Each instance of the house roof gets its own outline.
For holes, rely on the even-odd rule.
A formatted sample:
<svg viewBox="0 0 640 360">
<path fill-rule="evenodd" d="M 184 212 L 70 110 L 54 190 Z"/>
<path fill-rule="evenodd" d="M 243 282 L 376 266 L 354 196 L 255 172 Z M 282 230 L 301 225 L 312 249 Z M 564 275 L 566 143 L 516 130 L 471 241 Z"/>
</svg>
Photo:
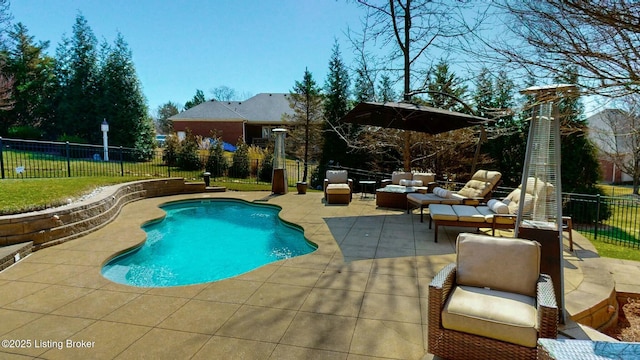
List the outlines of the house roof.
<svg viewBox="0 0 640 360">
<path fill-rule="evenodd" d="M 168 119 L 175 121 L 203 120 L 206 121 L 245 121 L 249 123 L 262 123 L 266 124 L 277 123 L 282 123 L 282 114 L 293 114 L 293 110 L 289 107 L 289 94 L 279 93 L 261 93 L 245 101 L 208 101 L 173 116 Z"/>
</svg>

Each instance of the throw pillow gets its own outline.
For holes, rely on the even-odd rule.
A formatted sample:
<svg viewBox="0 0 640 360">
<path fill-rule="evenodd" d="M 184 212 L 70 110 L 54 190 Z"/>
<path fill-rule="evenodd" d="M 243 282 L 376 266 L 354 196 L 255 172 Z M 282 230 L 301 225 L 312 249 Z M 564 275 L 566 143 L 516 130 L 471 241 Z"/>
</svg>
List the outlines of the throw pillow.
<svg viewBox="0 0 640 360">
<path fill-rule="evenodd" d="M 492 199 L 487 202 L 488 207 L 494 212 L 498 214 L 509 214 L 509 207 L 504 203 L 500 201 L 495 199 Z"/>
<path fill-rule="evenodd" d="M 440 187 L 436 187 L 433 189 L 433 193 L 437 196 L 443 198 L 450 198 L 451 196 L 451 195 L 450 191 Z"/>
</svg>

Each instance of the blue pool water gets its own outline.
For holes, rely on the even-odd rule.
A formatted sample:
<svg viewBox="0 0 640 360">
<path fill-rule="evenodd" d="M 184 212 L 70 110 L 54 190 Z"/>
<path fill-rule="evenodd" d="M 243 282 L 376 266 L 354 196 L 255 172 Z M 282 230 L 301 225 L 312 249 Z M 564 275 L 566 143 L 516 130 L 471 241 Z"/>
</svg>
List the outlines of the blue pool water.
<svg viewBox="0 0 640 360">
<path fill-rule="evenodd" d="M 214 281 L 229 278 L 249 271 L 269 263 L 309 253 L 317 249 L 305 239 L 301 230 L 280 220 L 278 216 L 280 209 L 273 206 L 249 203 L 238 200 L 201 200 L 172 203 L 161 207 L 166 211 L 166 216 L 163 220 L 143 226 L 147 234 L 147 240 L 142 246 L 112 259 L 102 269 L 103 276 L 115 282 L 139 287 L 164 287 L 194 284 Z"/>
</svg>

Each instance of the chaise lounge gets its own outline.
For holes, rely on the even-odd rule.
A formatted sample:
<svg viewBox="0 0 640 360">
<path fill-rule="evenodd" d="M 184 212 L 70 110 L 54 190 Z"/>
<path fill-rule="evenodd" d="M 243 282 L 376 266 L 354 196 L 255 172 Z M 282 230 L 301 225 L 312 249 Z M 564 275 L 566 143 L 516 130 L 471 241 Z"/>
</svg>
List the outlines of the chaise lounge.
<svg viewBox="0 0 640 360">
<path fill-rule="evenodd" d="M 494 236 L 496 229 L 512 229 L 515 225 L 521 194 L 521 185 L 501 201 L 493 199 L 489 200 L 486 205 L 482 206 L 458 205 L 434 204 L 429 204 L 429 228 L 432 229 L 432 223 L 435 224 L 434 241 L 437 242 L 438 238 L 438 230 L 440 226 L 475 227 L 473 228 L 490 227 Z M 535 206 L 536 201 L 540 198 L 547 198 L 553 194 L 553 186 L 541 180 L 534 178 L 528 178 L 523 210 L 527 213 Z"/>
<path fill-rule="evenodd" d="M 412 208 L 420 208 L 420 221 L 423 222 L 423 209 L 431 204 L 438 204 L 457 205 L 461 204 L 472 205 L 477 205 L 482 202 L 486 203 L 491 197 L 493 191 L 500 181 L 501 173 L 496 171 L 478 170 L 466 184 L 463 188 L 456 192 L 453 192 L 437 187 L 433 189 L 433 193 L 421 194 L 419 193 L 407 194 L 407 213 L 410 213 Z"/>
</svg>

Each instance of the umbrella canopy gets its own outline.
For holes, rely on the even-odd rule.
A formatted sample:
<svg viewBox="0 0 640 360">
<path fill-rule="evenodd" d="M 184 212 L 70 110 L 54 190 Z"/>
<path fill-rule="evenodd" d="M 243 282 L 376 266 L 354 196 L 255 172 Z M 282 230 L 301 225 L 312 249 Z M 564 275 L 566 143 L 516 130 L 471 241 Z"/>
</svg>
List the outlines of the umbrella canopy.
<svg viewBox="0 0 640 360">
<path fill-rule="evenodd" d="M 387 128 L 393 128 L 435 134 L 446 132 L 462 128 L 483 124 L 489 121 L 488 119 L 471 115 L 425 106 L 407 103 L 400 103 L 390 102 L 384 103 L 362 102 L 345 115 L 342 120 L 345 122 L 363 125 L 369 125 Z"/>
</svg>

